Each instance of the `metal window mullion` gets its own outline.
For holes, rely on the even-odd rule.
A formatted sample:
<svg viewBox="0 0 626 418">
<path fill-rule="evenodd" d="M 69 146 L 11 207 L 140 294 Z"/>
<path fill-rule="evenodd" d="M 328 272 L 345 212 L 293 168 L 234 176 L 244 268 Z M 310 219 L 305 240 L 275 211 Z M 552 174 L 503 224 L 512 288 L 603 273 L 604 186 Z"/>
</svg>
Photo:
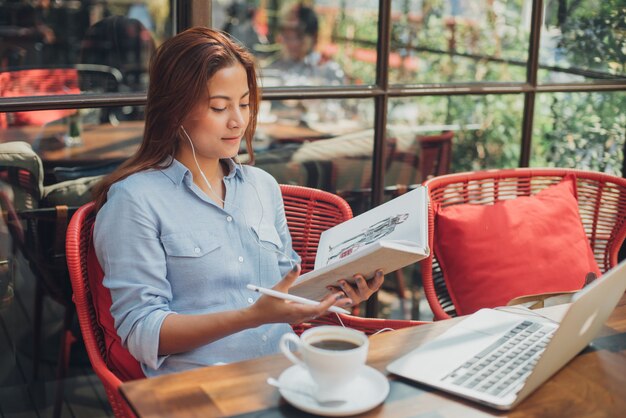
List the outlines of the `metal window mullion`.
<svg viewBox="0 0 626 418">
<path fill-rule="evenodd" d="M 212 1 L 208 0 L 178 0 L 176 3 L 176 33 L 179 33 L 193 26 L 211 26 Z"/>
<path fill-rule="evenodd" d="M 543 93 L 572 92 L 626 91 L 626 82 L 622 83 L 609 83 L 567 84 L 563 83 L 555 84 L 544 84 L 534 87 L 527 83 L 513 83 L 509 84 L 497 83 L 486 85 L 439 85 L 407 86 L 395 85 L 383 90 L 375 86 L 361 86 L 353 88 L 331 88 L 316 90 L 291 89 L 287 90 L 283 89 L 269 88 L 262 91 L 263 100 L 314 99 L 330 99 L 355 98 L 359 99 L 374 98 L 384 95 L 388 98 L 395 97 L 410 97 L 448 95 L 516 94 L 531 92 Z M 139 92 L 133 93 L 33 96 L 29 96 L 0 99 L 0 112 L 81 108 L 132 106 L 142 106 L 146 104 L 146 93 Z"/>
<path fill-rule="evenodd" d="M 379 3 L 378 36 L 376 71 L 376 85 L 381 90 L 381 95 L 375 98 L 374 142 L 372 176 L 372 205 L 376 206 L 382 203 L 383 199 L 384 179 L 384 169 L 383 165 L 386 136 L 386 132 L 389 78 L 388 77 L 391 30 L 391 0 L 384 0 Z"/>
<path fill-rule="evenodd" d="M 531 19 L 531 29 L 529 43 L 529 53 L 527 69 L 527 83 L 530 87 L 530 91 L 525 92 L 522 128 L 521 145 L 519 167 L 528 167 L 530 162 L 532 134 L 535 103 L 537 88 L 537 84 L 539 61 L 539 52 L 542 22 L 543 18 L 543 0 L 534 0 Z"/>
<path fill-rule="evenodd" d="M 375 110 L 374 131 L 374 143 L 372 167 L 372 197 L 371 204 L 375 207 L 383 202 L 384 177 L 384 169 L 383 165 L 386 136 L 386 132 L 388 97 L 388 90 L 389 82 L 388 78 L 390 43 L 391 33 L 391 0 L 381 0 L 379 4 L 378 33 L 376 73 L 376 84 L 382 93 L 374 99 Z M 378 294 L 376 293 L 366 301 L 366 317 L 378 317 L 379 307 L 378 298 Z"/>
</svg>

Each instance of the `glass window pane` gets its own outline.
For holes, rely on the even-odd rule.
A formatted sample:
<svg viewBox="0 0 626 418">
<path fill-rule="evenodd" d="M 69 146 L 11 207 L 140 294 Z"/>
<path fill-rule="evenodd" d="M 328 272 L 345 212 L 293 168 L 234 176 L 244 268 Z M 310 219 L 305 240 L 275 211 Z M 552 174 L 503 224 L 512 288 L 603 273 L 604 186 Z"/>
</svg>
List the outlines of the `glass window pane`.
<svg viewBox="0 0 626 418">
<path fill-rule="evenodd" d="M 599 171 L 618 176 L 622 176 L 623 153 L 626 134 L 626 92 L 590 93 L 546 93 L 537 95 L 534 121 L 531 166 L 560 167 Z"/>
<path fill-rule="evenodd" d="M 626 12 L 626 5 L 623 0 L 607 0 L 599 2 L 594 0 L 584 0 L 575 2 L 557 1 L 546 1 L 544 25 L 541 34 L 540 65 L 539 80 L 543 82 L 586 82 L 597 80 L 626 79 L 626 36 L 624 30 L 624 16 Z"/>
<path fill-rule="evenodd" d="M 259 60 L 265 87 L 372 84 L 375 79 L 378 7 L 378 1 L 343 1 L 321 0 L 302 2 L 279 0 L 269 2 L 248 0 L 244 1 L 217 1 L 212 3 L 212 26 L 227 31 L 250 49 Z"/>
<path fill-rule="evenodd" d="M 510 0 L 489 2 L 448 0 L 434 2 L 423 0 L 392 0 L 392 29 L 389 79 L 392 84 L 475 82 L 522 82 L 526 80 L 526 64 L 528 56 L 528 44 L 530 29 L 531 2 Z"/>
<path fill-rule="evenodd" d="M 3 87 L 0 91 L 0 96 L 9 97 L 88 93 L 139 92 L 147 90 L 149 59 L 156 46 L 172 35 L 170 0 L 140 1 L 111 0 L 107 2 L 86 2 L 71 1 L 49 2 L 24 2 L 0 1 L 0 66 Z M 49 77 L 45 70 L 56 70 L 55 76 Z"/>
<path fill-rule="evenodd" d="M 266 101 L 262 102 L 254 144 L 255 152 L 255 165 L 267 171 L 275 177 L 279 183 L 309 186 L 337 193 L 347 198 L 355 210 L 363 203 L 362 196 L 369 201 L 371 178 L 373 139 L 374 132 L 368 116 L 374 112 L 373 99 L 343 100 L 305 100 L 299 105 L 310 112 L 316 112 L 320 109 L 331 109 L 337 102 L 342 103 L 342 107 L 333 113 L 342 115 L 342 119 L 324 121 L 315 116 L 316 122 L 305 124 L 300 117 L 288 112 L 282 112 L 285 103 L 275 101 Z M 358 111 L 349 118 L 346 110 Z M 351 192 L 367 189 L 366 195 Z"/>
<path fill-rule="evenodd" d="M 409 186 L 420 183 L 430 176 L 457 172 L 496 168 L 510 168 L 518 166 L 519 160 L 521 130 L 524 100 L 522 95 L 490 95 L 478 96 L 468 95 L 466 96 L 438 96 L 390 100 L 388 115 L 387 136 L 395 145 L 392 154 L 388 157 L 385 183 L 388 188 Z M 447 166 L 448 159 L 452 163 Z"/>
<path fill-rule="evenodd" d="M 8 334 L 10 341 L 17 341 L 17 319 L 14 308 L 15 296 L 15 278 L 17 270 L 16 265 L 17 261 L 15 248 L 18 243 L 13 243 L 12 234 L 13 229 L 10 224 L 9 216 L 3 215 L 0 220 L 0 311 L 3 315 L 3 322 L 7 328 Z M 0 179 L 0 207 L 4 213 L 9 213 L 9 210 L 13 210 L 17 207 L 11 184 Z M 11 344 L 11 350 L 4 349 L 4 356 L 7 356 L 7 360 L 15 363 L 16 357 L 15 344 Z"/>
</svg>

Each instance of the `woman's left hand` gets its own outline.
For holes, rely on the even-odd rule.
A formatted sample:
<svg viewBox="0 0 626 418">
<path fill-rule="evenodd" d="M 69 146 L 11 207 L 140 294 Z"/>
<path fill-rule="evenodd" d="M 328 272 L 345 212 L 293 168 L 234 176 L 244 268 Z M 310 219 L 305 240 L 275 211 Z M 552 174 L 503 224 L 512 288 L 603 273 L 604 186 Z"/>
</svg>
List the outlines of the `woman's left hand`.
<svg viewBox="0 0 626 418">
<path fill-rule="evenodd" d="M 343 291 L 347 297 L 352 300 L 352 306 L 356 306 L 370 297 L 374 293 L 379 290 L 384 280 L 384 276 L 382 270 L 377 270 L 373 279 L 366 281 L 362 274 L 357 274 L 353 276 L 356 284 L 352 285 L 345 280 L 338 281 L 339 287 L 328 286 L 328 290 L 332 292 Z"/>
</svg>

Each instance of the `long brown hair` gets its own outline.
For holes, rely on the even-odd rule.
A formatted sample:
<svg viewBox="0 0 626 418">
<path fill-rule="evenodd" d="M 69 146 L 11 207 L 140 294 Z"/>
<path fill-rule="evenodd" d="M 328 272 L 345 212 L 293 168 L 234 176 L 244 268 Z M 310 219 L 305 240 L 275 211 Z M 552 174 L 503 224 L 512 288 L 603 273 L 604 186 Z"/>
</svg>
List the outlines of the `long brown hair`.
<svg viewBox="0 0 626 418">
<path fill-rule="evenodd" d="M 206 95 L 208 81 L 219 70 L 240 63 L 247 73 L 250 103 L 250 118 L 244 137 L 249 156 L 248 163 L 252 164 L 254 160 L 252 141 L 255 130 L 260 97 L 258 89 L 254 58 L 249 52 L 224 33 L 204 27 L 193 27 L 167 40 L 159 47 L 151 58 L 149 74 L 150 80 L 145 111 L 145 128 L 142 142 L 138 151 L 115 171 L 105 178 L 94 191 L 94 198 L 97 210 L 104 205 L 111 185 L 137 172 L 162 166 L 167 157 L 176 155 L 180 141 L 180 127 L 186 117 L 192 110 Z"/>
</svg>

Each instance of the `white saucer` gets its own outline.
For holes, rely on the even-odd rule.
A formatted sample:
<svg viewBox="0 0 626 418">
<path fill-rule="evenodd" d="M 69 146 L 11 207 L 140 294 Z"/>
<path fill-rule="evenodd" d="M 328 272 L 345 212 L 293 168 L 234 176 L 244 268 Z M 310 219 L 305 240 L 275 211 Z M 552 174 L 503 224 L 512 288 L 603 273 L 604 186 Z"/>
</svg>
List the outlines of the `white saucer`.
<svg viewBox="0 0 626 418">
<path fill-rule="evenodd" d="M 295 407 L 306 412 L 324 416 L 347 416 L 362 413 L 375 407 L 385 400 L 389 392 L 389 383 L 386 377 L 378 371 L 368 366 L 364 366 L 359 374 L 351 384 L 351 389 L 345 402 L 337 403 L 321 404 L 316 401 L 313 396 L 308 394 L 316 387 L 310 375 L 302 366 L 294 365 L 283 372 L 278 379 L 281 386 L 294 389 L 278 389 L 283 398 Z"/>
</svg>

